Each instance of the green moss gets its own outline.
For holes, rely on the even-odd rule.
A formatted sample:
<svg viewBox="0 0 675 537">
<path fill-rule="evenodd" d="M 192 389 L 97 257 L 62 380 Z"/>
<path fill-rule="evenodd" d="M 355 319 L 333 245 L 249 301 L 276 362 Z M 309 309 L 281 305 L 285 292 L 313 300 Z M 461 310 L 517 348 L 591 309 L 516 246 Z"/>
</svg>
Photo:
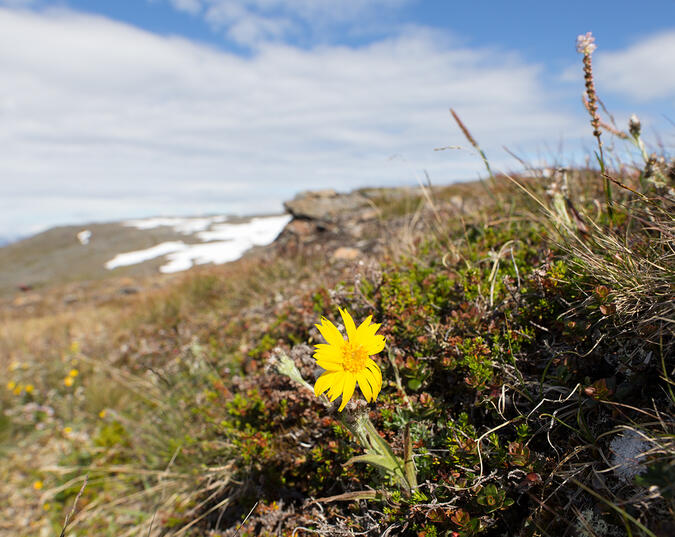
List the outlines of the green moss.
<svg viewBox="0 0 675 537">
<path fill-rule="evenodd" d="M 128 450 L 131 446 L 129 434 L 125 427 L 118 421 L 113 421 L 104 424 L 93 439 L 93 444 L 98 447 L 103 448 L 108 463 L 113 464 L 123 464 L 129 461 L 131 457 Z"/>
</svg>

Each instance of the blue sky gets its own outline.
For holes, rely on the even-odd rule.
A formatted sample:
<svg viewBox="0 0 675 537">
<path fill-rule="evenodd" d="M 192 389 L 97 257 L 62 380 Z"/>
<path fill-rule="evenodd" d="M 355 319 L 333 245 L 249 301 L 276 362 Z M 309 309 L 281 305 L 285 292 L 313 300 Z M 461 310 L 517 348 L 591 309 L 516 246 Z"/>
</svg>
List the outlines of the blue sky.
<svg viewBox="0 0 675 537">
<path fill-rule="evenodd" d="M 581 162 L 594 144 L 580 100 L 583 80 L 574 38 L 592 30 L 599 46 L 594 56 L 597 90 L 621 126 L 632 112 L 641 116 L 649 138 L 672 152 L 675 135 L 675 2 L 537 2 L 386 0 L 0 0 L 0 66 L 5 80 L 0 97 L 0 237 L 29 233 L 52 225 L 153 215 L 275 211 L 299 190 L 331 187 L 346 189 L 369 185 L 415 184 L 426 169 L 437 184 L 476 178 L 482 166 L 448 116 L 448 107 L 455 108 L 484 147 L 496 169 L 516 170 L 517 164 L 501 147 L 506 145 L 534 164 L 543 166 L 560 160 Z M 434 147 L 459 144 L 460 150 L 434 152 Z M 626 155 L 626 148 L 617 143 L 616 152 Z"/>
<path fill-rule="evenodd" d="M 368 20 L 364 31 L 358 31 L 359 22 L 337 21 L 328 33 L 312 35 L 311 25 L 307 24 L 302 33 L 290 35 L 287 41 L 296 46 L 308 47 L 319 43 L 355 46 L 384 37 L 411 25 L 426 27 L 453 34 L 469 45 L 489 45 L 512 48 L 530 57 L 546 62 L 562 60 L 569 56 L 573 40 L 569 37 L 592 30 L 597 39 L 611 49 L 624 47 L 655 32 L 672 29 L 675 18 L 675 2 L 667 0 L 643 2 L 639 5 L 629 0 L 600 1 L 570 0 L 563 2 L 520 1 L 513 2 L 489 1 L 463 2 L 448 0 L 419 0 L 401 1 L 393 0 L 389 2 L 375 2 L 376 20 Z M 215 28 L 203 18 L 209 2 L 202 2 L 202 8 L 191 14 L 189 10 L 177 8 L 181 3 L 167 0 L 72 0 L 51 4 L 69 6 L 76 10 L 99 14 L 137 26 L 156 33 L 181 35 L 227 49 L 238 50 L 222 31 Z M 282 14 L 283 10 L 254 9 L 258 13 Z M 302 20 L 301 16 L 295 15 L 294 20 Z"/>
</svg>

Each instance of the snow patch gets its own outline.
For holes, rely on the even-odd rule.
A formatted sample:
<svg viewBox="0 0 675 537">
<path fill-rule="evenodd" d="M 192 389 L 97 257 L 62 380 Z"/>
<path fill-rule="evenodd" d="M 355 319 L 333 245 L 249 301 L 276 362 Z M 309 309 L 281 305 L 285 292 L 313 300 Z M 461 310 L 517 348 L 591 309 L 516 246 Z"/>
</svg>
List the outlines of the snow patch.
<svg viewBox="0 0 675 537">
<path fill-rule="evenodd" d="M 212 230 L 199 232 L 195 236 L 204 241 L 216 241 L 190 245 L 185 249 L 167 255 L 168 263 L 159 268 L 162 273 L 171 273 L 189 269 L 195 264 L 205 264 L 210 263 L 221 264 L 235 260 L 242 256 L 244 252 L 254 246 L 265 246 L 273 241 L 290 219 L 288 215 L 275 217 L 255 218 L 248 222 L 239 224 L 221 224 L 213 226 Z"/>
<path fill-rule="evenodd" d="M 225 223 L 212 226 L 211 230 L 197 233 L 197 237 L 204 241 L 223 240 L 248 241 L 255 245 L 263 245 L 268 244 L 273 241 L 290 219 L 290 215 L 283 215 L 272 217 L 262 217 L 252 218 L 249 222 L 238 224 Z"/>
<path fill-rule="evenodd" d="M 189 245 L 187 249 L 169 254 L 167 258 L 169 262 L 161 266 L 159 270 L 163 273 L 172 273 L 190 269 L 194 265 L 206 264 L 208 263 L 221 264 L 238 259 L 246 250 L 250 248 L 251 244 L 246 242 L 226 241 Z"/>
<path fill-rule="evenodd" d="M 109 271 L 115 268 L 144 262 L 165 255 L 168 262 L 161 266 L 159 270 L 163 273 L 172 273 L 187 270 L 196 265 L 211 263 L 220 264 L 236 260 L 246 251 L 254 246 L 263 246 L 272 242 L 290 220 L 290 215 L 269 217 L 256 217 L 244 223 L 224 223 L 227 218 L 223 216 L 203 218 L 156 218 L 128 221 L 124 225 L 145 230 L 163 226 L 170 226 L 177 232 L 192 236 L 202 242 L 194 244 L 187 244 L 182 241 L 165 242 L 147 249 L 118 254 L 104 265 Z"/>
<path fill-rule="evenodd" d="M 147 249 L 134 251 L 118 254 L 112 259 L 105 263 L 105 268 L 111 270 L 123 266 L 127 266 L 144 262 L 185 248 L 188 246 L 180 240 L 173 242 L 164 242 Z"/>
<path fill-rule="evenodd" d="M 90 239 L 92 235 L 91 231 L 87 229 L 85 229 L 76 234 L 76 236 L 78 240 L 82 245 L 86 245 L 89 244 Z"/>
<path fill-rule="evenodd" d="M 128 227 L 133 227 L 142 230 L 154 229 L 158 227 L 171 227 L 175 232 L 190 235 L 208 229 L 212 224 L 226 221 L 228 217 L 220 215 L 219 216 L 207 217 L 186 218 L 176 217 L 158 217 L 142 219 L 130 220 L 122 224 Z"/>
</svg>

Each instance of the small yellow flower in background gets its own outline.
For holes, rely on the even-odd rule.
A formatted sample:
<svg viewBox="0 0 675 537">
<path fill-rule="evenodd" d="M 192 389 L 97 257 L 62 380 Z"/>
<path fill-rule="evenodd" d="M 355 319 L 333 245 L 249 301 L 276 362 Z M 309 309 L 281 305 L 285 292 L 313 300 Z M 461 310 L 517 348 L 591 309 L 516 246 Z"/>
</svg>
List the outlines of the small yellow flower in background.
<svg viewBox="0 0 675 537">
<path fill-rule="evenodd" d="M 385 346 L 384 336 L 375 334 L 381 325 L 371 322 L 372 316 L 367 317 L 358 328 L 347 310 L 339 309 L 349 339 L 345 340 L 335 325 L 324 317 L 316 326 L 327 343 L 315 345 L 316 351 L 314 355 L 318 365 L 326 370 L 317 380 L 314 389 L 317 396 L 328 390 L 328 398 L 333 401 L 342 394 L 342 401 L 338 410 L 342 411 L 352 396 L 357 382 L 367 401 L 375 401 L 382 387 L 382 377 L 380 367 L 369 357 L 382 351 Z"/>
<path fill-rule="evenodd" d="M 106 410 L 104 409 L 100 411 L 98 415 L 100 417 L 98 418 L 104 419 L 106 415 Z"/>
<path fill-rule="evenodd" d="M 29 384 L 25 386 L 25 389 L 26 393 L 32 393 L 34 390 L 34 386 L 31 384 Z"/>
<path fill-rule="evenodd" d="M 21 384 L 17 384 L 14 389 L 13 391 L 14 395 L 19 395 L 21 394 L 23 390 L 23 386 Z"/>
<path fill-rule="evenodd" d="M 73 385 L 74 381 L 74 380 L 72 376 L 68 376 L 64 378 L 63 382 L 65 386 L 69 387 Z"/>
<path fill-rule="evenodd" d="M 47 502 L 43 504 L 43 510 L 45 511 L 49 511 L 51 507 L 51 505 Z"/>
<path fill-rule="evenodd" d="M 76 354 L 79 352 L 80 348 L 79 344 L 77 341 L 73 341 L 70 346 L 70 351 L 71 353 Z"/>
<path fill-rule="evenodd" d="M 74 378 L 78 376 L 79 372 L 77 369 L 71 369 L 69 372 L 69 376 Z"/>
<path fill-rule="evenodd" d="M 33 483 L 33 488 L 36 490 L 41 490 L 43 487 L 43 482 L 39 480 L 38 480 Z"/>
<path fill-rule="evenodd" d="M 72 427 L 68 426 L 63 429 L 63 433 L 66 437 L 67 436 L 71 434 L 73 430 Z"/>
<path fill-rule="evenodd" d="M 16 382 L 14 381 L 10 381 L 6 383 L 6 388 L 11 391 L 15 389 L 16 385 Z"/>
</svg>

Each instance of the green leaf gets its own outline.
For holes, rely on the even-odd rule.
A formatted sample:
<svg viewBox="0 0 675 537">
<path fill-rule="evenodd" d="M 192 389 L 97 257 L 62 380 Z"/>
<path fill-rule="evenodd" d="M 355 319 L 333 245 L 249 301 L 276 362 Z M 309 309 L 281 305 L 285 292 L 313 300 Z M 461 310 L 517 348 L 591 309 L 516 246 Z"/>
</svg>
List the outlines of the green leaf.
<svg viewBox="0 0 675 537">
<path fill-rule="evenodd" d="M 412 442 L 410 431 L 410 424 L 407 423 L 404 430 L 404 464 L 405 476 L 411 488 L 415 488 L 417 486 L 416 471 L 415 465 L 413 457 Z"/>
<path fill-rule="evenodd" d="M 395 474 L 397 469 L 397 465 L 395 461 L 388 457 L 382 455 L 372 454 L 367 454 L 365 455 L 356 456 L 348 460 L 344 465 L 348 466 L 352 464 L 360 462 L 370 464 L 380 468 L 390 473 Z"/>
<path fill-rule="evenodd" d="M 416 391 L 420 389 L 422 385 L 422 380 L 418 378 L 413 378 L 408 380 L 407 384 L 410 389 L 414 391 Z"/>
</svg>

